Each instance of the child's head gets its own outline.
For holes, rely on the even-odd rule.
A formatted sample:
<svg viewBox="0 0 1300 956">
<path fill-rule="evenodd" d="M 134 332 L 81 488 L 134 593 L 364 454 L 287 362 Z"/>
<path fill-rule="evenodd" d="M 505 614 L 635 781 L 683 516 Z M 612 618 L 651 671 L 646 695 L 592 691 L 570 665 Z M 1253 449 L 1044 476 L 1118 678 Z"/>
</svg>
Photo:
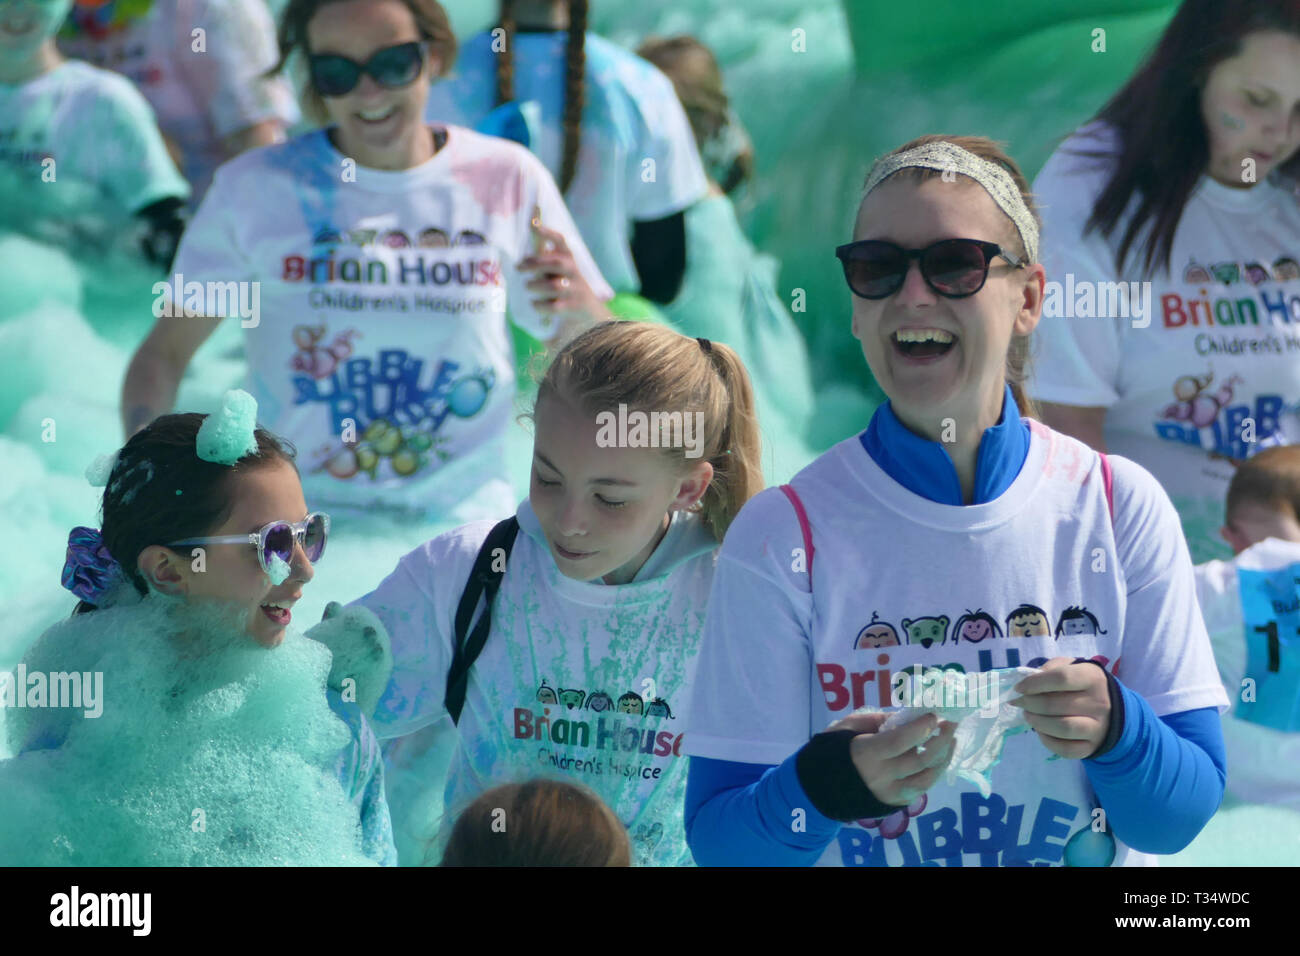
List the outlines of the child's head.
<svg viewBox="0 0 1300 956">
<path fill-rule="evenodd" d="M 721 71 L 711 50 L 692 36 L 678 35 L 673 37 L 648 39 L 637 50 L 638 55 L 652 63 L 670 78 L 690 124 L 698 147 L 710 175 L 725 193 L 730 193 L 753 175 L 754 162 L 753 149 L 746 130 L 729 107 Z"/>
<path fill-rule="evenodd" d="M 48 44 L 53 48 L 53 38 L 68 14 L 72 6 L 72 0 L 0 0 L 0 62 L 25 62 L 35 57 L 42 46 Z"/>
<path fill-rule="evenodd" d="M 266 606 L 290 607 L 301 595 L 302 586 L 313 577 L 313 569 L 301 545 L 295 541 L 287 579 L 275 586 L 259 562 L 257 546 L 251 543 L 208 543 L 196 554 L 196 547 L 172 547 L 172 543 L 207 537 L 252 534 L 274 521 L 299 522 L 308 514 L 291 448 L 261 427 L 254 432 L 258 450 L 227 466 L 198 458 L 196 441 L 204 414 L 164 415 L 133 436 L 119 452 L 104 492 L 102 504 L 102 545 L 108 559 L 75 565 L 72 547 L 64 585 L 96 600 L 79 603 L 77 613 L 95 609 L 103 592 L 87 582 L 121 574 L 142 597 L 152 590 L 171 595 L 229 601 L 247 606 L 247 631 L 258 643 L 271 648 L 281 642 L 289 616 Z"/>
<path fill-rule="evenodd" d="M 541 779 L 496 787 L 479 796 L 458 819 L 442 858 L 441 866 L 630 866 L 631 853 L 627 831 L 607 805 L 590 790 L 570 783 Z"/>
<path fill-rule="evenodd" d="M 1237 554 L 1268 537 L 1300 543 L 1300 445 L 1287 445 L 1263 449 L 1239 466 L 1229 486 L 1226 504 L 1226 522 L 1220 533 Z"/>
<path fill-rule="evenodd" d="M 554 359 L 540 383 L 533 419 L 536 430 L 529 498 L 560 569 L 569 577 L 587 581 L 606 576 L 609 583 L 629 581 L 658 544 L 669 512 L 696 508 L 718 541 L 743 504 L 762 487 L 759 432 L 748 374 L 735 352 L 723 344 L 685 337 L 666 327 L 648 323 L 612 321 L 595 326 L 573 340 Z"/>
</svg>

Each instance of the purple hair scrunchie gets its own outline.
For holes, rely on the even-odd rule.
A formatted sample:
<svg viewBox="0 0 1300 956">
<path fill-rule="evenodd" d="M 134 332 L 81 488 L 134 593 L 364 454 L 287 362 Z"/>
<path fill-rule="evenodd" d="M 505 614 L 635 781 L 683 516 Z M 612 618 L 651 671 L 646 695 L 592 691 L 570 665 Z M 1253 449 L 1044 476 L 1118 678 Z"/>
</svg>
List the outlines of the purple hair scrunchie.
<svg viewBox="0 0 1300 956">
<path fill-rule="evenodd" d="M 62 586 L 84 601 L 97 605 L 104 595 L 124 579 L 120 565 L 109 552 L 99 530 L 80 526 L 70 531 L 66 559 L 61 578 Z"/>
</svg>

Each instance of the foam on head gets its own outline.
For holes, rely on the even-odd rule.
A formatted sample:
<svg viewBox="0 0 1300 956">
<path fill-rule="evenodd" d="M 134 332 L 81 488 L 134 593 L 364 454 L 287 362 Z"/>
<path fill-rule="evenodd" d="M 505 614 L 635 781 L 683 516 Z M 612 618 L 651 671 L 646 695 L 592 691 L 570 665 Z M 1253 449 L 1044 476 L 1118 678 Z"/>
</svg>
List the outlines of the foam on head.
<svg viewBox="0 0 1300 956">
<path fill-rule="evenodd" d="M 6 814 L 0 815 L 0 859 L 19 865 L 369 865 L 362 851 L 358 812 L 336 779 L 336 765 L 352 735 L 328 706 L 324 690 L 331 659 L 325 647 L 291 630 L 277 649 L 265 650 L 243 635 L 240 607 L 211 602 L 183 601 L 154 594 L 138 604 L 77 616 L 50 629 L 24 659 L 27 673 L 72 672 L 102 674 L 101 717 L 86 717 L 83 708 L 28 708 L 11 710 L 7 727 L 13 752 L 38 741 L 53 746 L 0 762 L 0 792 L 5 793 Z"/>
<path fill-rule="evenodd" d="M 218 411 L 209 415 L 199 429 L 196 441 L 196 452 L 200 459 L 218 464 L 233 465 L 246 455 L 256 454 L 258 448 L 255 434 L 257 409 L 256 400 L 246 391 L 236 389 L 227 392 Z"/>
</svg>

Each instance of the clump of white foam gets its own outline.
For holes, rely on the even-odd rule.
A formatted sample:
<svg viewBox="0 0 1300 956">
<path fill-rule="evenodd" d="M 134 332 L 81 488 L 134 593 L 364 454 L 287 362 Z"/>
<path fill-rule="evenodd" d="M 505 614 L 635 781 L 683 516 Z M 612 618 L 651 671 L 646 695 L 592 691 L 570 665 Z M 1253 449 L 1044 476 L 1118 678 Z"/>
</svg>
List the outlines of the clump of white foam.
<svg viewBox="0 0 1300 956">
<path fill-rule="evenodd" d="M 231 389 L 224 397 L 220 409 L 206 418 L 200 427 L 196 441 L 196 454 L 203 460 L 224 465 L 234 465 L 240 458 L 257 452 L 257 443 L 255 435 L 257 408 L 256 400 L 247 392 L 239 389 Z"/>
<path fill-rule="evenodd" d="M 358 813 L 336 776 L 339 757 L 352 742 L 347 726 L 328 708 L 325 689 L 331 661 L 327 649 L 291 630 L 276 649 L 262 648 L 242 631 L 245 609 L 220 604 L 186 603 L 154 595 L 133 606 L 116 607 L 77 616 L 48 630 L 25 657 L 26 671 L 102 673 L 102 715 L 96 719 L 75 708 L 12 709 L 6 727 L 15 757 L 0 762 L 0 788 L 7 810 L 0 818 L 0 858 L 12 865 L 371 865 L 363 853 Z"/>
<path fill-rule="evenodd" d="M 267 574 L 273 586 L 278 586 L 284 582 L 289 576 L 291 572 L 290 566 L 277 554 L 272 554 L 270 561 L 270 568 Z"/>
<path fill-rule="evenodd" d="M 113 468 L 117 461 L 118 453 L 98 455 L 87 468 L 85 474 L 87 480 L 92 487 L 103 487 L 107 486 Z"/>
</svg>

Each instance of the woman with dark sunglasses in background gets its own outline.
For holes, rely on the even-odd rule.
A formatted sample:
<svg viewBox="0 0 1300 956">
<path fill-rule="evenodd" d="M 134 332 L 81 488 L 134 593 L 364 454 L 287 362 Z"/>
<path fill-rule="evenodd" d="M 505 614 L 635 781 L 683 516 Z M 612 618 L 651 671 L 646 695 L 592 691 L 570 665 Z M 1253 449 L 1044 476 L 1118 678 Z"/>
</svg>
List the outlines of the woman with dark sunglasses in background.
<svg viewBox="0 0 1300 956">
<path fill-rule="evenodd" d="M 852 327 L 874 376 L 888 396 L 865 431 L 834 447 L 784 486 L 753 497 L 727 532 L 715 576 L 685 741 L 691 760 L 686 816 L 688 842 L 700 864 L 821 865 L 1130 865 L 1185 847 L 1212 815 L 1223 793 L 1223 749 L 1218 714 L 1226 705 L 1195 598 L 1192 569 L 1173 508 L 1151 475 L 1127 460 L 1106 458 L 1032 420 L 1022 389 L 1027 340 L 1041 312 L 1046 275 L 1038 260 L 1038 223 L 1024 176 L 995 143 L 981 138 L 927 136 L 878 160 L 867 180 L 852 242 L 838 250 L 852 297 Z M 1031 730 L 956 756 L 956 727 L 932 714 L 885 730 L 883 713 L 854 713 L 898 704 L 904 670 L 924 685 L 938 674 L 1005 683 L 981 685 L 1010 727 L 1018 709 Z M 1079 617 L 1082 608 L 1093 625 L 1053 638 L 1051 622 Z M 982 767 L 986 788 L 945 772 L 954 760 L 964 774 Z"/>
<path fill-rule="evenodd" d="M 12 761 L 0 761 L 0 782 L 15 811 L 0 822 L 0 859 L 19 865 L 285 865 L 397 863 L 377 743 L 359 701 L 373 710 L 374 696 L 340 694 L 341 679 L 325 687 L 331 656 L 313 637 L 329 632 L 334 649 L 349 641 L 370 649 L 385 646 L 377 619 L 334 618 L 305 634 L 291 626 L 294 606 L 313 577 L 328 536 L 328 516 L 308 512 L 291 448 L 253 422 L 254 409 L 242 426 L 225 424 L 227 454 L 206 451 L 203 414 L 164 415 L 133 436 L 95 479 L 104 483 L 101 528 L 76 527 L 70 535 L 62 585 L 80 599 L 71 619 L 51 627 L 26 653 L 19 674 L 79 674 L 86 694 L 93 674 L 100 675 L 91 721 L 67 706 L 12 710 L 5 724 Z M 352 671 L 357 684 L 373 674 Z"/>
<path fill-rule="evenodd" d="M 340 521 L 386 514 L 401 522 L 457 523 L 514 509 L 503 456 L 515 390 L 515 362 L 505 314 L 542 341 L 556 339 L 591 320 L 608 318 L 606 287 L 545 168 L 518 144 L 453 126 L 430 127 L 422 120 L 429 81 L 448 70 L 457 48 L 445 13 L 435 0 L 290 0 L 280 26 L 281 69 L 292 53 L 302 53 L 310 80 L 303 105 L 326 128 L 242 156 L 222 167 L 182 243 L 175 267 L 188 283 L 247 281 L 260 307 L 242 310 L 253 392 L 273 429 L 300 448 L 308 495 Z M 133 360 L 124 391 L 124 422 L 128 433 L 170 407 L 189 359 L 221 320 L 211 311 L 205 318 L 161 318 Z"/>
</svg>

